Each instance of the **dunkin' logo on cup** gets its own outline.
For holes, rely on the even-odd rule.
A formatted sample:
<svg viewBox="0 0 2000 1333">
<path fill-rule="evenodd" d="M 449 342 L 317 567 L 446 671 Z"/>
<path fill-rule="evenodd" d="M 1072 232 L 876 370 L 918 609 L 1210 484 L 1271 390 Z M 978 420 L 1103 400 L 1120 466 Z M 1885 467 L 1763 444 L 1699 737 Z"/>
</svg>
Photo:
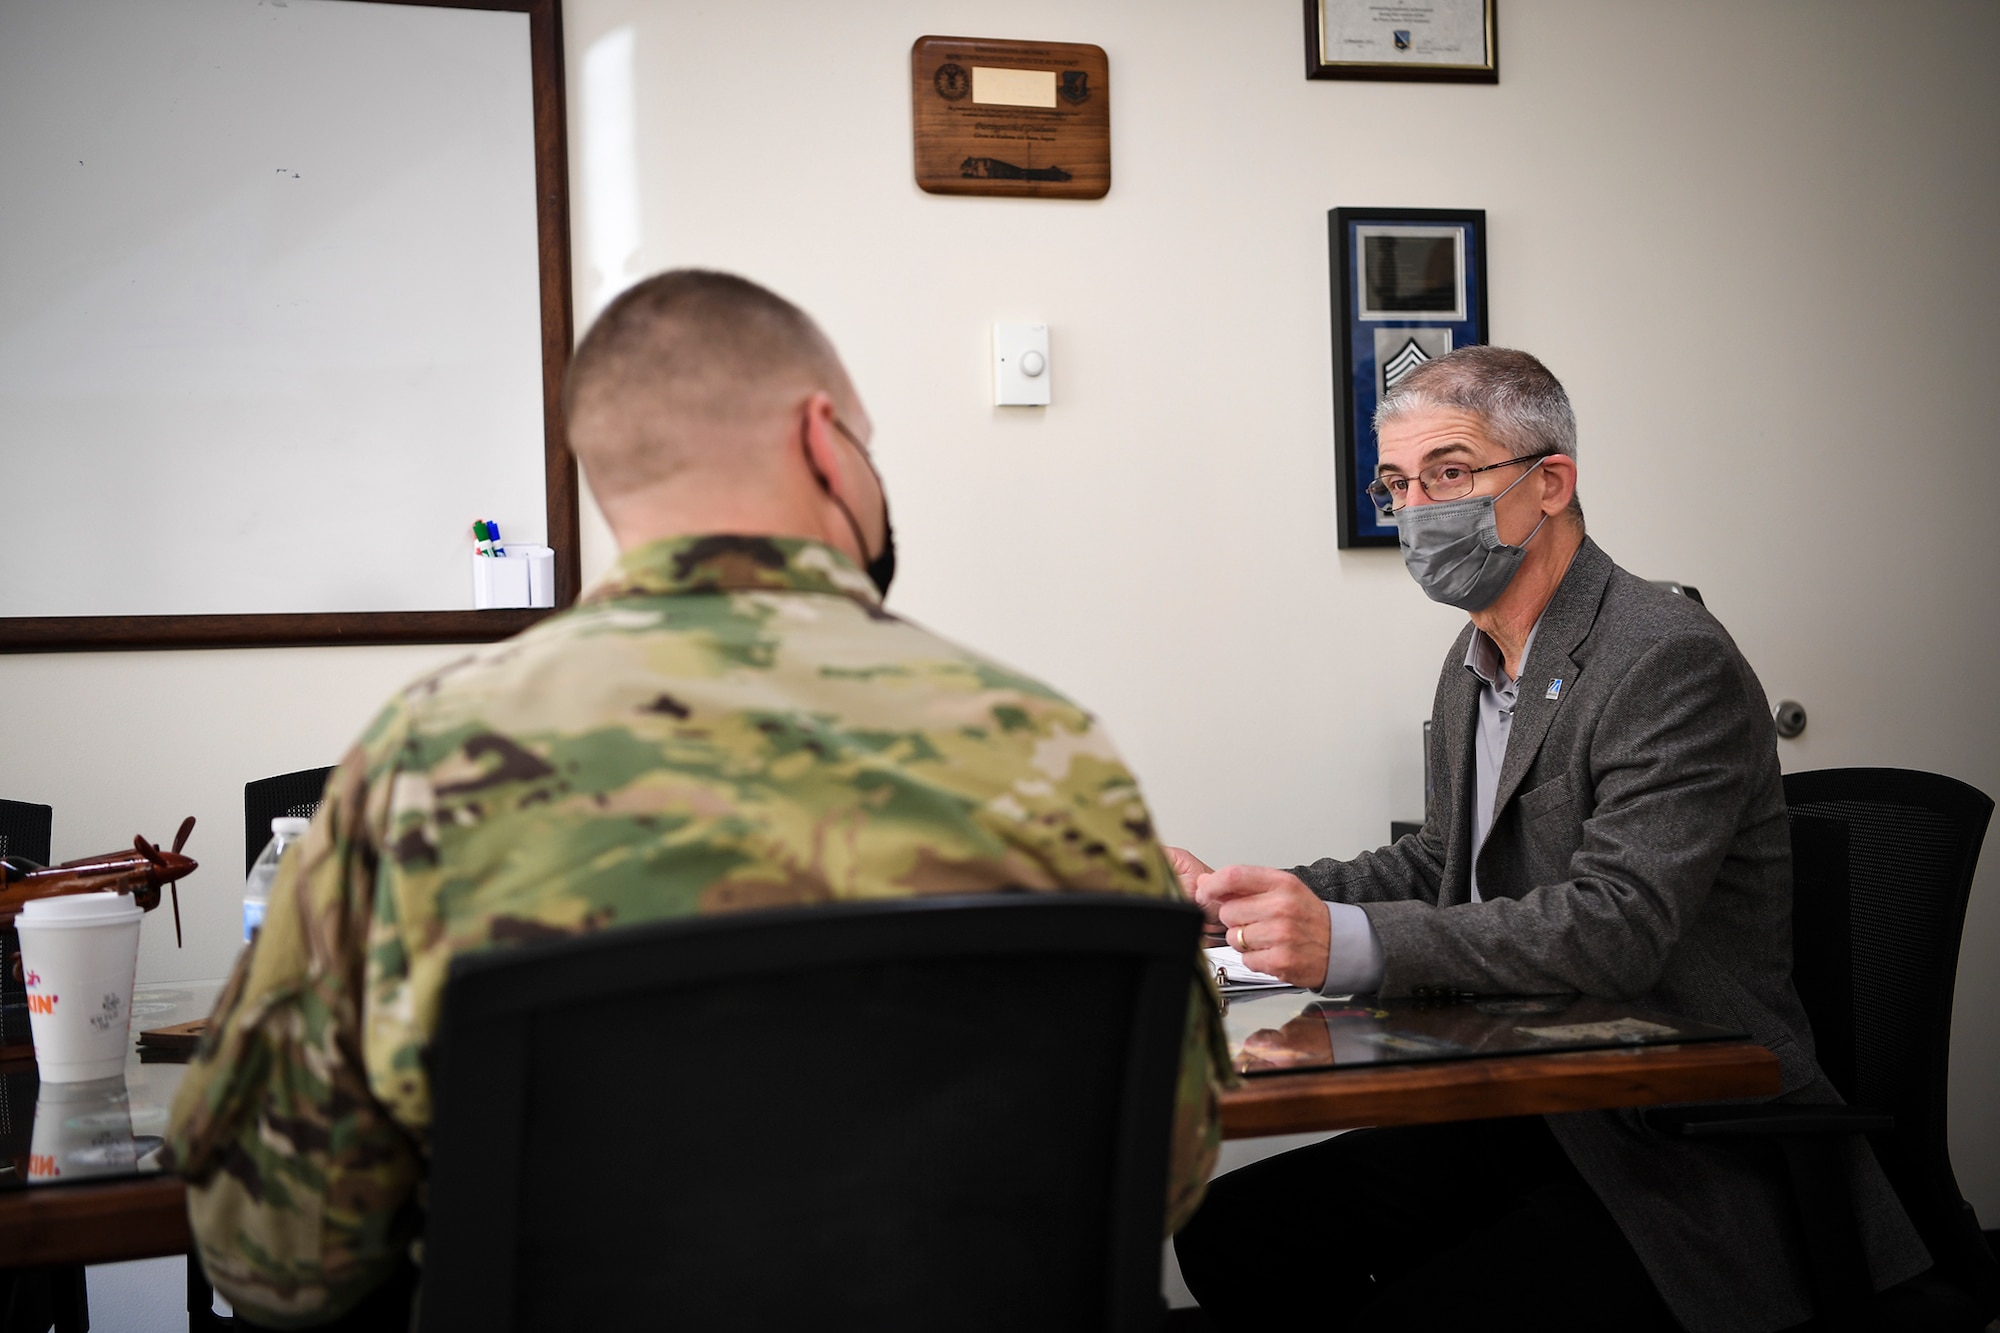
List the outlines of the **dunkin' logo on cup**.
<svg viewBox="0 0 2000 1333">
<path fill-rule="evenodd" d="M 35 1179 L 47 1179 L 61 1176 L 54 1154 L 31 1154 L 29 1158 L 29 1177 Z"/>
<path fill-rule="evenodd" d="M 29 991 L 27 998 L 30 1013 L 49 1015 L 53 1013 L 59 997 L 53 994 L 41 995 L 31 993 L 41 984 L 41 978 L 37 971 L 27 970 L 24 977 L 25 986 Z"/>
</svg>

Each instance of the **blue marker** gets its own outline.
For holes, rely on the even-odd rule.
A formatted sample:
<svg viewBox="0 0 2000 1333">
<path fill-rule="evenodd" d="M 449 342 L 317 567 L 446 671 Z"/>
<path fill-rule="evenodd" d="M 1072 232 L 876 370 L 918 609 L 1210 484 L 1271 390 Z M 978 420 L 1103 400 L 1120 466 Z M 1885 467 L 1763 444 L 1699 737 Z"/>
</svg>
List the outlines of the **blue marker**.
<svg viewBox="0 0 2000 1333">
<path fill-rule="evenodd" d="M 491 555 L 504 557 L 506 553 L 501 543 L 500 529 L 495 521 L 488 520 L 486 524 L 488 534 L 492 541 Z"/>
</svg>

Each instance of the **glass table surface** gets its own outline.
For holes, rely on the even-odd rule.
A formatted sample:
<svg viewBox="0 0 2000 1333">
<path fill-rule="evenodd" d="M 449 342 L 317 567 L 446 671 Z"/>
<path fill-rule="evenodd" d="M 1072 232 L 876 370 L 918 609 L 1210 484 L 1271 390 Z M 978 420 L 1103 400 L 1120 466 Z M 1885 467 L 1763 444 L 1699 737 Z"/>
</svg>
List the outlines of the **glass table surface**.
<svg viewBox="0 0 2000 1333">
<path fill-rule="evenodd" d="M 138 985 L 133 992 L 132 1047 L 122 1076 L 79 1083 L 42 1083 L 31 1062 L 0 1066 L 0 1192 L 158 1175 L 161 1171 L 160 1150 L 171 1104 L 186 1069 L 182 1062 L 142 1057 L 136 1045 L 140 1032 L 207 1017 L 223 984 L 220 980 Z"/>
<path fill-rule="evenodd" d="M 1570 995 L 1382 999 L 1366 995 L 1337 1000 L 1289 988 L 1225 991 L 1225 1026 L 1234 1065 L 1246 1077 L 1741 1039 L 1745 1034 L 1635 1005 Z M 72 1084 L 42 1084 L 31 1064 L 0 1066 L 0 1192 L 156 1176 L 171 1103 L 186 1070 L 182 1062 L 142 1058 L 135 1044 L 139 1032 L 207 1017 L 223 984 L 220 980 L 139 986 L 133 1004 L 134 1047 L 122 1077 Z"/>
<path fill-rule="evenodd" d="M 1334 999 L 1291 988 L 1225 990 L 1225 1028 L 1234 1065 L 1243 1076 L 1261 1075 L 1745 1039 L 1743 1032 L 1663 1013 L 1642 1005 L 1572 995 L 1412 997 L 1387 998 L 1365 995 Z"/>
</svg>

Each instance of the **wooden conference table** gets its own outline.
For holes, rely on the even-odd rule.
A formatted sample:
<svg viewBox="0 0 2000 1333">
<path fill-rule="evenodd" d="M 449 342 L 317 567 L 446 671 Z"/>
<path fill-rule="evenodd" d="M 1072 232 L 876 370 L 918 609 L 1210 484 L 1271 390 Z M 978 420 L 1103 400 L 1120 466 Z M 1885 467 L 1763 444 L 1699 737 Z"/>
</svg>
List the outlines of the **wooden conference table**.
<svg viewBox="0 0 2000 1333">
<path fill-rule="evenodd" d="M 1755 1043 L 1667 1016 L 1575 998 L 1490 997 L 1446 1000 L 1336 1002 L 1290 990 L 1230 995 L 1225 1019 L 1243 1082 L 1222 1098 L 1223 1132 L 1227 1138 L 1770 1095 L 1780 1090 L 1776 1057 Z M 0 1267 L 111 1262 L 187 1253 L 191 1244 L 180 1180 L 148 1170 L 143 1155 L 163 1131 L 182 1065 L 142 1062 L 136 1053 L 128 1060 L 124 1102 L 137 1152 L 93 1164 L 88 1152 L 74 1154 L 76 1168 L 105 1174 L 73 1183 L 26 1184 L 22 1178 L 35 1106 L 32 1075 L 0 1069 L 0 1128 L 12 1158 L 0 1161 Z M 139 987 L 134 998 L 134 1028 L 156 1028 L 206 1016 L 221 982 Z M 37 1135 L 31 1146 L 43 1173 L 66 1162 L 61 1144 Z"/>
<path fill-rule="evenodd" d="M 1427 1123 L 1773 1095 L 1781 1089 L 1777 1058 L 1742 1035 L 1631 1006 L 1571 996 L 1324 1000 L 1301 991 L 1228 992 L 1225 1024 L 1241 1083 L 1222 1096 L 1223 1137 L 1233 1138 L 1387 1125 Z"/>
</svg>

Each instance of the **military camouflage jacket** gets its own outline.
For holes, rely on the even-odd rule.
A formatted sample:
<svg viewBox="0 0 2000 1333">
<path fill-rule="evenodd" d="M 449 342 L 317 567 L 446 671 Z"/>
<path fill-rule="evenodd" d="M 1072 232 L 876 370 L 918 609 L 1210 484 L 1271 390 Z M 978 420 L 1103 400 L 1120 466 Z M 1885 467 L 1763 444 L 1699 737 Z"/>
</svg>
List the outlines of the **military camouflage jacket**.
<svg viewBox="0 0 2000 1333">
<path fill-rule="evenodd" d="M 214 1285 L 257 1322 L 296 1327 L 335 1318 L 393 1271 L 417 1239 L 431 1100 L 425 1059 L 450 958 L 461 951 L 651 919 L 788 904 L 1023 887 L 1168 895 L 1178 892 L 1133 779 L 1092 717 L 1041 685 L 885 613 L 865 576 L 829 547 L 801 540 L 707 536 L 635 549 L 578 607 L 415 682 L 381 712 L 334 773 L 311 831 L 282 864 L 258 942 L 240 959 L 175 1104 L 168 1143 L 189 1184 L 192 1225 Z M 1227 1068 L 1213 993 L 1194 962 L 1172 1168 L 1169 1220 L 1177 1227 L 1198 1202 L 1217 1139 L 1213 1087 Z"/>
</svg>

